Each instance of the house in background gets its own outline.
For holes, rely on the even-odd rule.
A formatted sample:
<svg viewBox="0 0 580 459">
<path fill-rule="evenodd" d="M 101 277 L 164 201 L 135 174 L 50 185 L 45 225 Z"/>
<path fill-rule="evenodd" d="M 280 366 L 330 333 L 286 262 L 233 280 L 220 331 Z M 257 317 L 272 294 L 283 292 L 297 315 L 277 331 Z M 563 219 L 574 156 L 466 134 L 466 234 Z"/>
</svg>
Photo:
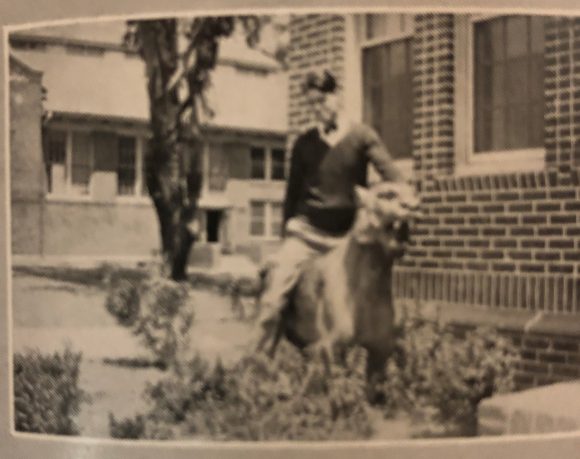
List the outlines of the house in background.
<svg viewBox="0 0 580 459">
<path fill-rule="evenodd" d="M 292 136 L 309 122 L 298 84 L 306 71 L 331 67 L 344 85 L 344 102 L 354 117 L 373 125 L 419 189 L 426 213 L 414 235 L 414 244 L 395 270 L 394 287 L 397 300 L 438 304 L 443 317 L 462 329 L 476 325 L 495 324 L 521 348 L 523 360 L 517 370 L 518 386 L 525 387 L 580 377 L 580 141 L 580 19 L 567 17 L 427 14 L 372 14 L 350 15 L 295 15 L 290 19 L 289 128 Z"/>
<path fill-rule="evenodd" d="M 144 66 L 139 56 L 122 46 L 123 22 L 38 29 L 12 34 L 10 38 L 11 109 L 12 237 L 14 254 L 57 256 L 147 257 L 159 247 L 157 220 L 145 187 L 143 175 L 147 145 L 149 112 Z M 247 47 L 241 37 L 233 37 L 223 42 L 208 98 L 216 116 L 204 121 L 203 191 L 199 202 L 202 239 L 192 254 L 196 259 L 212 257 L 222 250 L 249 252 L 257 256 L 266 242 L 275 242 L 280 234 L 284 188 L 287 117 L 286 77 L 277 62 L 258 51 Z"/>
</svg>

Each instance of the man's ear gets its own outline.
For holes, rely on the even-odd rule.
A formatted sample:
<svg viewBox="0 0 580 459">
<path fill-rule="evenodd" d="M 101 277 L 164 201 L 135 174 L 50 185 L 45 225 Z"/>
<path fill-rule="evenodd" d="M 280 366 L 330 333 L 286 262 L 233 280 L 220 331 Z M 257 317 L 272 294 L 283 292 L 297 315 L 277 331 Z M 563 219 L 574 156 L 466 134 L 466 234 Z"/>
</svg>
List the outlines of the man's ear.
<svg viewBox="0 0 580 459">
<path fill-rule="evenodd" d="M 372 201 L 372 197 L 371 192 L 366 188 L 361 186 L 355 185 L 355 194 L 357 207 L 370 207 Z"/>
</svg>

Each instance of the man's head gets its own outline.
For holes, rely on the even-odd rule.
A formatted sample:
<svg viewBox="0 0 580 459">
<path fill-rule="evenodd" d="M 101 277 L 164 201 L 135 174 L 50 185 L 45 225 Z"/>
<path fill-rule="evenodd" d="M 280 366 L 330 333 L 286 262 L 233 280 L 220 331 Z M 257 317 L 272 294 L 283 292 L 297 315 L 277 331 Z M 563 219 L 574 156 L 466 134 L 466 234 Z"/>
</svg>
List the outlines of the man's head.
<svg viewBox="0 0 580 459">
<path fill-rule="evenodd" d="M 306 76 L 303 83 L 303 90 L 314 114 L 316 121 L 321 124 L 324 130 L 329 131 L 336 127 L 340 105 L 338 94 L 338 85 L 335 77 L 327 70 L 322 73 L 309 72 Z"/>
</svg>

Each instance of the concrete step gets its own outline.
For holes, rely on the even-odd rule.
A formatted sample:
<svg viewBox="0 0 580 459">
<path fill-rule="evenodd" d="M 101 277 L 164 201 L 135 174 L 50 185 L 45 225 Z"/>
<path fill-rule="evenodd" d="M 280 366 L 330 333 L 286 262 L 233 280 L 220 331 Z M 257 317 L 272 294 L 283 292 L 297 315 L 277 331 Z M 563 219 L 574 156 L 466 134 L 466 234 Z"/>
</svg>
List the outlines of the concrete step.
<svg viewBox="0 0 580 459">
<path fill-rule="evenodd" d="M 534 388 L 519 392 L 494 396 L 481 402 L 478 411 L 478 435 L 534 434 L 540 433 L 580 431 L 580 381 L 575 381 Z"/>
</svg>

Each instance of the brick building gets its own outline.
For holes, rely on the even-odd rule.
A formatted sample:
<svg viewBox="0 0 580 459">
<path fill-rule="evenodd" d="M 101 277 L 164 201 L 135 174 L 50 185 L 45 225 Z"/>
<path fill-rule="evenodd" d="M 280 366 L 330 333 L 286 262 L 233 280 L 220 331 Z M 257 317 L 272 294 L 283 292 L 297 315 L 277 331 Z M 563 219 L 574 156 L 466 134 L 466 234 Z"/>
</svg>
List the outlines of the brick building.
<svg viewBox="0 0 580 459">
<path fill-rule="evenodd" d="M 144 66 L 140 58 L 122 46 L 123 22 L 38 29 L 11 35 L 11 91 L 12 237 L 14 254 L 57 256 L 150 256 L 159 246 L 157 220 L 143 180 L 147 140 L 150 135 L 148 124 L 149 113 Z M 249 49 L 238 36 L 224 42 L 208 96 L 216 116 L 204 120 L 204 186 L 199 204 L 203 243 L 196 244 L 193 254 L 197 259 L 212 260 L 224 248 L 254 253 L 278 239 L 282 215 L 285 169 L 287 83 L 278 63 L 256 50 Z"/>
<path fill-rule="evenodd" d="M 461 327 L 487 323 L 499 326 L 522 350 L 523 362 L 517 374 L 521 387 L 580 377 L 580 146 L 575 137 L 580 133 L 580 18 L 538 16 L 362 14 L 358 15 L 299 15 L 290 21 L 289 124 L 291 136 L 309 122 L 298 84 L 306 71 L 329 67 L 338 75 L 344 89 L 341 96 L 352 117 L 373 125 L 419 190 L 427 213 L 414 235 L 414 244 L 397 268 L 393 285 L 400 301 L 410 300 L 441 305 L 441 315 Z"/>
</svg>

